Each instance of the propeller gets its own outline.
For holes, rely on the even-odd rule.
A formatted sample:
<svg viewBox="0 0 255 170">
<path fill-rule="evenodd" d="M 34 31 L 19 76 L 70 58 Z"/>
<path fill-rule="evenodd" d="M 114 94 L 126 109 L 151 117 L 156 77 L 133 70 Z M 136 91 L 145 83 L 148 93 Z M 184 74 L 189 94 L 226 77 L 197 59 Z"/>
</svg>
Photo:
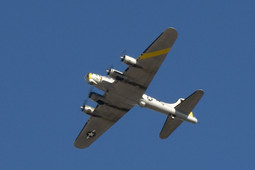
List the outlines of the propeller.
<svg viewBox="0 0 255 170">
<path fill-rule="evenodd" d="M 106 73 L 107 71 L 107 75 L 109 75 L 110 70 L 113 68 L 113 64 L 109 64 L 111 65 L 107 66 Z"/>
<path fill-rule="evenodd" d="M 120 59 L 121 57 L 121 61 L 122 63 L 124 59 L 126 54 L 127 54 L 127 50 L 125 49 L 119 54 L 121 55 Z"/>
<path fill-rule="evenodd" d="M 91 86 L 88 91 L 88 95 L 87 96 L 83 102 L 82 106 L 80 107 L 82 112 L 83 110 L 84 112 L 84 109 L 87 104 L 89 98 L 89 94 L 93 91 L 94 86 Z"/>
</svg>

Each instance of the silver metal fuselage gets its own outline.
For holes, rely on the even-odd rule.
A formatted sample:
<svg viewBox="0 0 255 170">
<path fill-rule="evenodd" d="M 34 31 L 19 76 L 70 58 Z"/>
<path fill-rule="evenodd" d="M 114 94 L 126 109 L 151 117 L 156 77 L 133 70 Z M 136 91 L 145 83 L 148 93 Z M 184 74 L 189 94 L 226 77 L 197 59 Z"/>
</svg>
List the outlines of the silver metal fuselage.
<svg viewBox="0 0 255 170">
<path fill-rule="evenodd" d="M 199 121 L 194 117 L 193 117 L 192 113 L 188 115 L 185 114 L 175 109 L 176 106 L 181 103 L 184 99 L 180 98 L 176 103 L 171 103 L 173 104 L 163 102 L 156 99 L 145 94 L 143 94 L 141 99 L 137 101 L 133 101 L 131 102 L 135 105 L 139 105 L 140 107 L 144 107 L 167 115 L 171 115 L 173 120 L 175 118 L 192 123 L 196 123 Z M 89 73 L 85 78 L 87 82 L 95 87 L 104 91 L 111 90 L 109 89 L 113 88 L 113 84 L 116 80 L 112 78 L 98 75 L 97 74 Z"/>
<path fill-rule="evenodd" d="M 184 121 L 186 121 L 192 123 L 196 123 L 198 122 L 196 118 L 191 115 L 187 115 L 175 109 L 175 105 L 176 106 L 184 99 L 179 99 L 177 102 L 172 104 L 163 102 L 149 96 L 145 94 L 144 94 L 141 99 L 139 103 L 138 104 L 139 106 L 147 108 L 155 111 L 158 112 L 168 115 L 172 115 L 173 120 L 175 117 Z"/>
</svg>

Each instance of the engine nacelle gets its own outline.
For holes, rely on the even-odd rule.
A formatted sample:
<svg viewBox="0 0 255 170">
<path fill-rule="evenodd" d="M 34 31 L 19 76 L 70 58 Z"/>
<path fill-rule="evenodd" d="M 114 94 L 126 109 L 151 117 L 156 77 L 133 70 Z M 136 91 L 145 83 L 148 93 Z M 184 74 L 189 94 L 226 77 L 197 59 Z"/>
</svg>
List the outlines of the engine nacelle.
<svg viewBox="0 0 255 170">
<path fill-rule="evenodd" d="M 108 71 L 107 69 L 107 73 L 110 77 L 120 81 L 122 81 L 126 79 L 123 74 L 123 73 L 117 70 L 113 69 L 109 69 Z"/>
<path fill-rule="evenodd" d="M 129 65 L 134 66 L 138 66 L 138 63 L 136 59 L 127 55 L 123 55 L 125 56 L 121 56 L 121 61 L 126 64 Z"/>
<path fill-rule="evenodd" d="M 83 105 L 85 106 L 81 106 L 81 108 L 82 112 L 83 112 L 89 115 L 93 115 L 93 113 L 95 109 L 96 108 L 91 107 L 87 105 Z"/>
<path fill-rule="evenodd" d="M 122 76 L 123 76 L 123 73 L 117 70 L 110 68 L 112 69 L 108 69 L 107 72 L 107 73 L 110 77 L 115 78 L 117 75 Z"/>
<path fill-rule="evenodd" d="M 104 97 L 101 95 L 94 92 L 90 92 L 92 93 L 89 93 L 89 98 L 93 101 L 94 101 L 101 105 L 105 103 L 104 101 Z"/>
</svg>

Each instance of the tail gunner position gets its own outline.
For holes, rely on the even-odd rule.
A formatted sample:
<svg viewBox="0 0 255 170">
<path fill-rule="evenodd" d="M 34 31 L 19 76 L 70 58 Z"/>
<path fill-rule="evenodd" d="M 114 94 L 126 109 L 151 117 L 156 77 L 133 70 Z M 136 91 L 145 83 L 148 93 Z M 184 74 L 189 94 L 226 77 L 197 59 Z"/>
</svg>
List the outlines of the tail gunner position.
<svg viewBox="0 0 255 170">
<path fill-rule="evenodd" d="M 103 96 L 92 91 L 89 95 L 89 98 L 97 103 L 96 108 L 85 105 L 81 107 L 82 111 L 90 116 L 90 117 L 73 144 L 78 148 L 83 148 L 87 147 L 92 143 L 115 123 L 134 106 L 137 105 L 168 115 L 160 134 L 160 138 L 165 139 L 184 121 L 196 124 L 199 121 L 194 117 L 192 111 L 203 95 L 205 93 L 201 90 L 198 90 L 185 99 L 181 98 L 177 100 L 177 102 L 172 104 L 163 102 L 156 99 L 145 94 L 145 92 L 174 43 L 177 37 L 177 31 L 173 28 L 168 28 L 136 59 L 126 55 L 121 57 L 121 61 L 129 66 L 124 72 L 113 69 L 107 70 L 108 76 L 103 76 L 91 73 L 86 76 L 86 81 L 97 88 L 102 90 L 105 92 Z"/>
</svg>

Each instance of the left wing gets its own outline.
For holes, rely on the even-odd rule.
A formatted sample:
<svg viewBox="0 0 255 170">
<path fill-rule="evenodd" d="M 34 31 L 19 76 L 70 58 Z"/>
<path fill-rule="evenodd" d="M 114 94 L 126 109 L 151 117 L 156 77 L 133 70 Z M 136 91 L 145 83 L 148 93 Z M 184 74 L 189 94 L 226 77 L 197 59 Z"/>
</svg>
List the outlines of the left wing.
<svg viewBox="0 0 255 170">
<path fill-rule="evenodd" d="M 84 148 L 88 147 L 91 144 L 99 137 L 108 129 L 112 126 L 115 122 L 96 117 L 91 116 L 90 118 L 85 125 L 76 139 L 74 143 L 74 146 L 78 148 Z"/>
<path fill-rule="evenodd" d="M 95 115 L 97 116 L 91 116 L 85 125 L 76 139 L 74 143 L 74 146 L 78 148 L 85 148 L 92 144 L 95 140 L 99 137 L 115 123 L 129 110 L 122 110 L 108 106 L 109 105 L 98 105 L 96 109 L 95 110 Z"/>
</svg>

